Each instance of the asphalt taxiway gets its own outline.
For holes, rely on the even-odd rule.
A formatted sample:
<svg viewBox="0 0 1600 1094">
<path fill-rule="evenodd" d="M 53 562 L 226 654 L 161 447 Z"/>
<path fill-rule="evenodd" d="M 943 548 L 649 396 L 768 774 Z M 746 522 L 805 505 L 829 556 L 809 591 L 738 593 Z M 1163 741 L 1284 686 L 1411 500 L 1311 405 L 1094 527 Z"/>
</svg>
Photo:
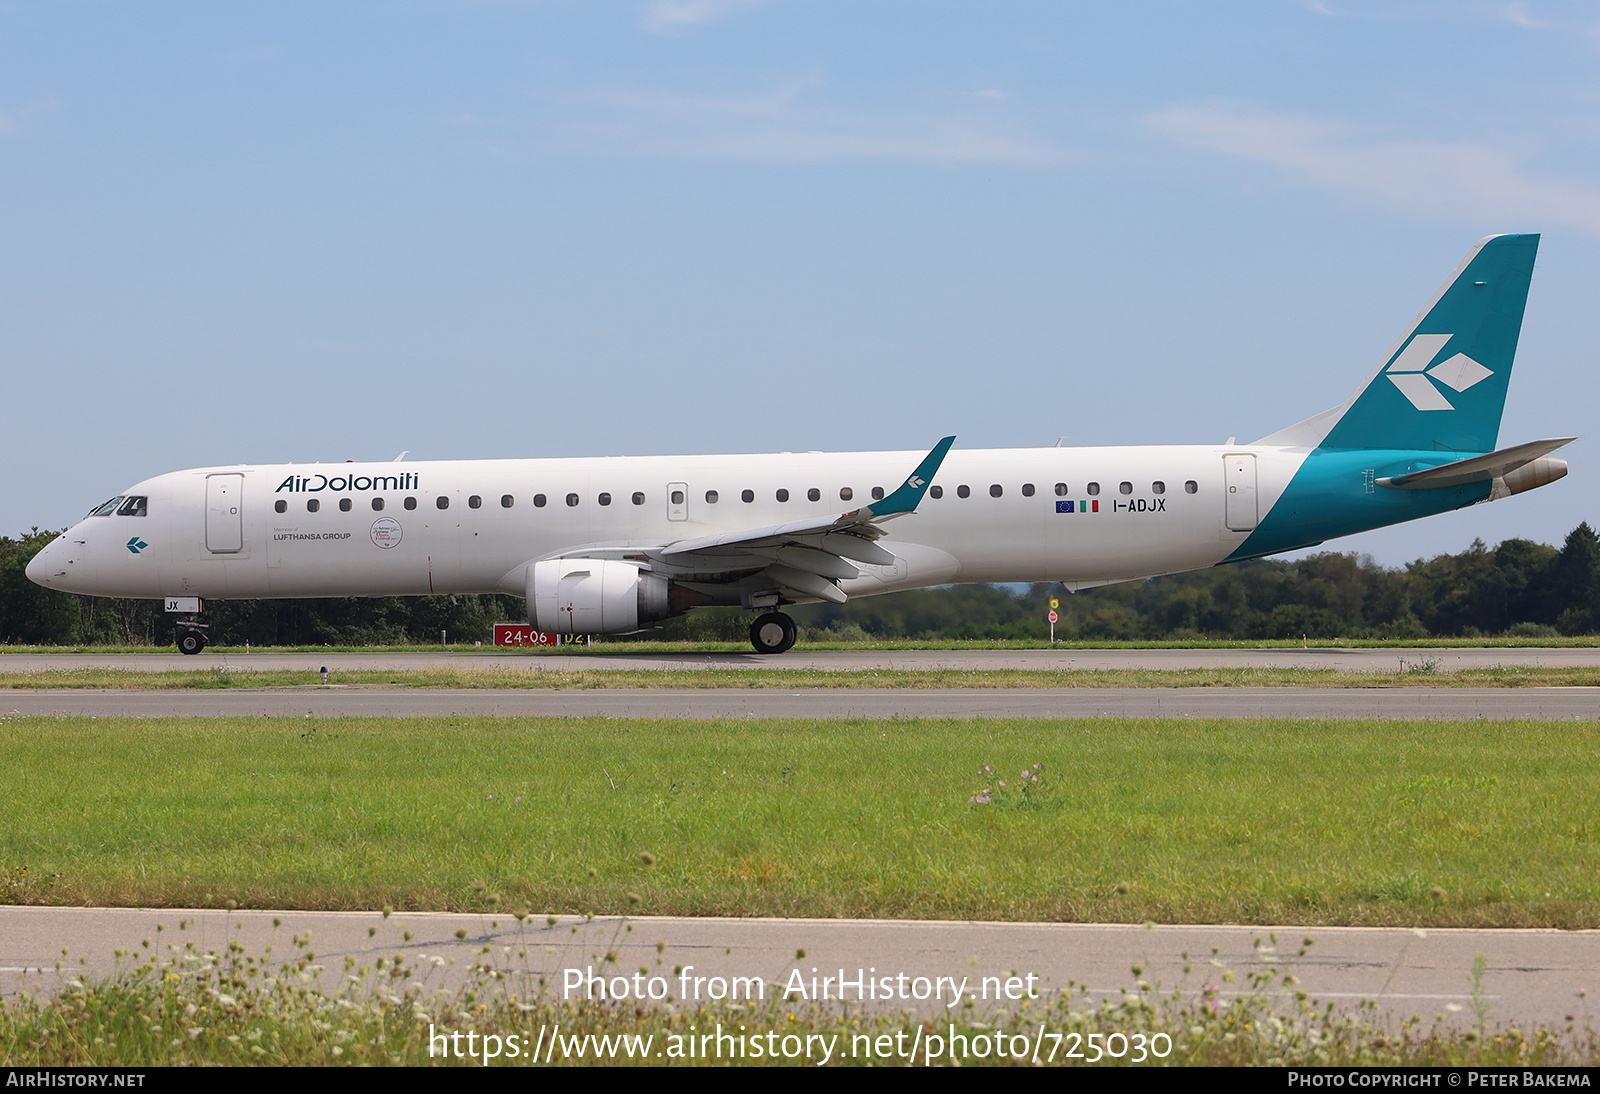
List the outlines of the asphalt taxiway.
<svg viewBox="0 0 1600 1094">
<path fill-rule="evenodd" d="M 1437 720 L 1492 719 L 1582 720 L 1600 718 L 1600 688 L 1011 688 L 609 689 L 449 689 L 309 685 L 295 687 L 170 690 L 15 689 L 0 694 L 0 714 L 107 717 L 580 717 L 706 719 L 841 718 L 1256 718 Z"/>
<path fill-rule="evenodd" d="M 695 976 L 704 1002 L 716 978 L 755 978 L 769 994 L 823 977 L 904 977 L 907 995 L 917 978 L 963 981 L 979 1012 L 1016 1006 L 1030 987 L 1045 1004 L 1067 991 L 1115 998 L 1144 984 L 1193 999 L 1208 987 L 1222 1001 L 1250 991 L 1253 976 L 1267 975 L 1267 995 L 1284 1005 L 1294 989 L 1343 1007 L 1373 1000 L 1385 1024 L 1414 1016 L 1458 1027 L 1478 1024 L 1480 1005 L 1491 1023 L 1583 1028 L 1592 1021 L 1590 990 L 1600 983 L 1600 931 L 1574 931 L 1016 923 L 869 920 L 558 917 L 535 916 L 520 924 L 510 914 L 256 911 L 0 907 L 0 993 L 53 992 L 71 978 L 110 976 L 118 969 L 117 948 L 140 952 L 145 939 L 163 956 L 168 945 L 225 953 L 230 942 L 259 957 L 269 945 L 280 960 L 297 956 L 292 937 L 306 934 L 331 990 L 343 988 L 347 954 L 360 965 L 397 954 L 425 974 L 428 989 L 454 989 L 485 957 L 524 991 L 544 976 L 548 994 L 576 1000 L 578 976 L 645 969 L 679 1000 L 693 999 Z M 923 1014 L 938 1013 L 950 1001 L 903 997 L 897 984 L 893 997 L 876 1004 Z M 1481 955 L 1485 968 L 1475 980 L 1472 965 Z"/>
<path fill-rule="evenodd" d="M 234 649 L 213 649 L 188 657 L 174 651 L 130 654 L 76 653 L 0 653 L 0 672 L 26 673 L 102 669 L 139 672 L 195 671 L 208 669 L 317 672 L 324 665 L 332 671 L 516 670 L 523 671 L 766 669 L 841 671 L 953 671 L 1114 669 L 1170 671 L 1227 668 L 1302 668 L 1391 673 L 1421 666 L 1440 672 L 1515 666 L 1600 670 L 1600 647 L 1324 648 L 1133 649 L 1060 648 L 1027 650 L 803 650 L 765 656 L 750 652 L 694 653 L 672 652 L 607 653 L 603 646 L 574 653 L 463 647 L 430 652 L 246 652 Z"/>
</svg>

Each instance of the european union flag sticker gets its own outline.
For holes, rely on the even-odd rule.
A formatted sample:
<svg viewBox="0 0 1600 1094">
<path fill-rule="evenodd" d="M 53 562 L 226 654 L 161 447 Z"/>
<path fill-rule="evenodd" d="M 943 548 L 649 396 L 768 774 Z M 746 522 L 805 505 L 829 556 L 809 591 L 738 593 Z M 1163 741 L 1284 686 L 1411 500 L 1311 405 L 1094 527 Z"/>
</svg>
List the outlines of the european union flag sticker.
<svg viewBox="0 0 1600 1094">
<path fill-rule="evenodd" d="M 1056 503 L 1056 513 L 1073 513 L 1073 501 L 1059 500 Z"/>
</svg>

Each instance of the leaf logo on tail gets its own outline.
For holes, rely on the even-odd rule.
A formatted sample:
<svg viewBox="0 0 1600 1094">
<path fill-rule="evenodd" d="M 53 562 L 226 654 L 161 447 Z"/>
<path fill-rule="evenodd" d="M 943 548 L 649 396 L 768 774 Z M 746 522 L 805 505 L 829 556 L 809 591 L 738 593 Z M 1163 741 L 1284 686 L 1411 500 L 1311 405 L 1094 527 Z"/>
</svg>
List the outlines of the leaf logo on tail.
<svg viewBox="0 0 1600 1094">
<path fill-rule="evenodd" d="M 1444 385 L 1458 392 L 1464 392 L 1494 374 L 1489 369 L 1460 352 L 1428 369 L 1428 364 L 1454 335 L 1448 334 L 1420 334 L 1415 336 L 1387 369 L 1387 376 L 1416 409 L 1423 411 L 1450 410 L 1456 409 L 1437 385 Z"/>
</svg>

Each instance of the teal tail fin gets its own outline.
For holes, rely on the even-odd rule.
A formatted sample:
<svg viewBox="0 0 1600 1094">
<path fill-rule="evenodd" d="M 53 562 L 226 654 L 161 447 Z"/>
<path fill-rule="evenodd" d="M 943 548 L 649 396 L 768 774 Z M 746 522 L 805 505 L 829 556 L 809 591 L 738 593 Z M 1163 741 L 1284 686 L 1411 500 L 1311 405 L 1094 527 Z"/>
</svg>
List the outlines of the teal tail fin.
<svg viewBox="0 0 1600 1094">
<path fill-rule="evenodd" d="M 1260 443 L 1342 449 L 1388 449 L 1487 452 L 1495 447 L 1539 240 L 1538 234 L 1492 236 L 1480 241 L 1363 386 L 1345 405 L 1265 438 Z"/>
</svg>

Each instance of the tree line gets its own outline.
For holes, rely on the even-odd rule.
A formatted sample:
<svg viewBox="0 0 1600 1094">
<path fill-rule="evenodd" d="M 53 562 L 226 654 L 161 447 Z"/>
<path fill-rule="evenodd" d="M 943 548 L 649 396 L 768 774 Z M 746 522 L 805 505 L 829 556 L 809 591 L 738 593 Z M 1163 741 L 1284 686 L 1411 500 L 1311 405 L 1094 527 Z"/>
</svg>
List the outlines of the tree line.
<svg viewBox="0 0 1600 1094">
<path fill-rule="evenodd" d="M 1068 594 L 1053 584 L 1036 584 L 1023 592 L 987 585 L 947 586 L 791 609 L 807 638 L 1034 639 L 1045 637 L 1048 598 L 1059 597 L 1058 639 L 1119 639 L 1412 638 L 1493 635 L 1542 636 L 1593 634 L 1600 630 L 1600 539 L 1585 521 L 1558 548 L 1512 538 L 1491 549 L 1478 540 L 1464 552 L 1387 568 L 1356 554 L 1324 553 L 1293 561 L 1258 560 Z M 225 645 L 356 645 L 490 642 L 493 622 L 526 622 L 522 598 L 500 595 L 209 601 L 204 606 L 210 641 Z M 25 565 L 55 534 L 34 530 L 17 538 L 0 537 L 0 644 L 168 646 L 176 639 L 176 623 L 157 600 L 84 597 L 45 589 L 26 580 Z M 638 638 L 743 640 L 753 612 L 702 608 Z"/>
</svg>

